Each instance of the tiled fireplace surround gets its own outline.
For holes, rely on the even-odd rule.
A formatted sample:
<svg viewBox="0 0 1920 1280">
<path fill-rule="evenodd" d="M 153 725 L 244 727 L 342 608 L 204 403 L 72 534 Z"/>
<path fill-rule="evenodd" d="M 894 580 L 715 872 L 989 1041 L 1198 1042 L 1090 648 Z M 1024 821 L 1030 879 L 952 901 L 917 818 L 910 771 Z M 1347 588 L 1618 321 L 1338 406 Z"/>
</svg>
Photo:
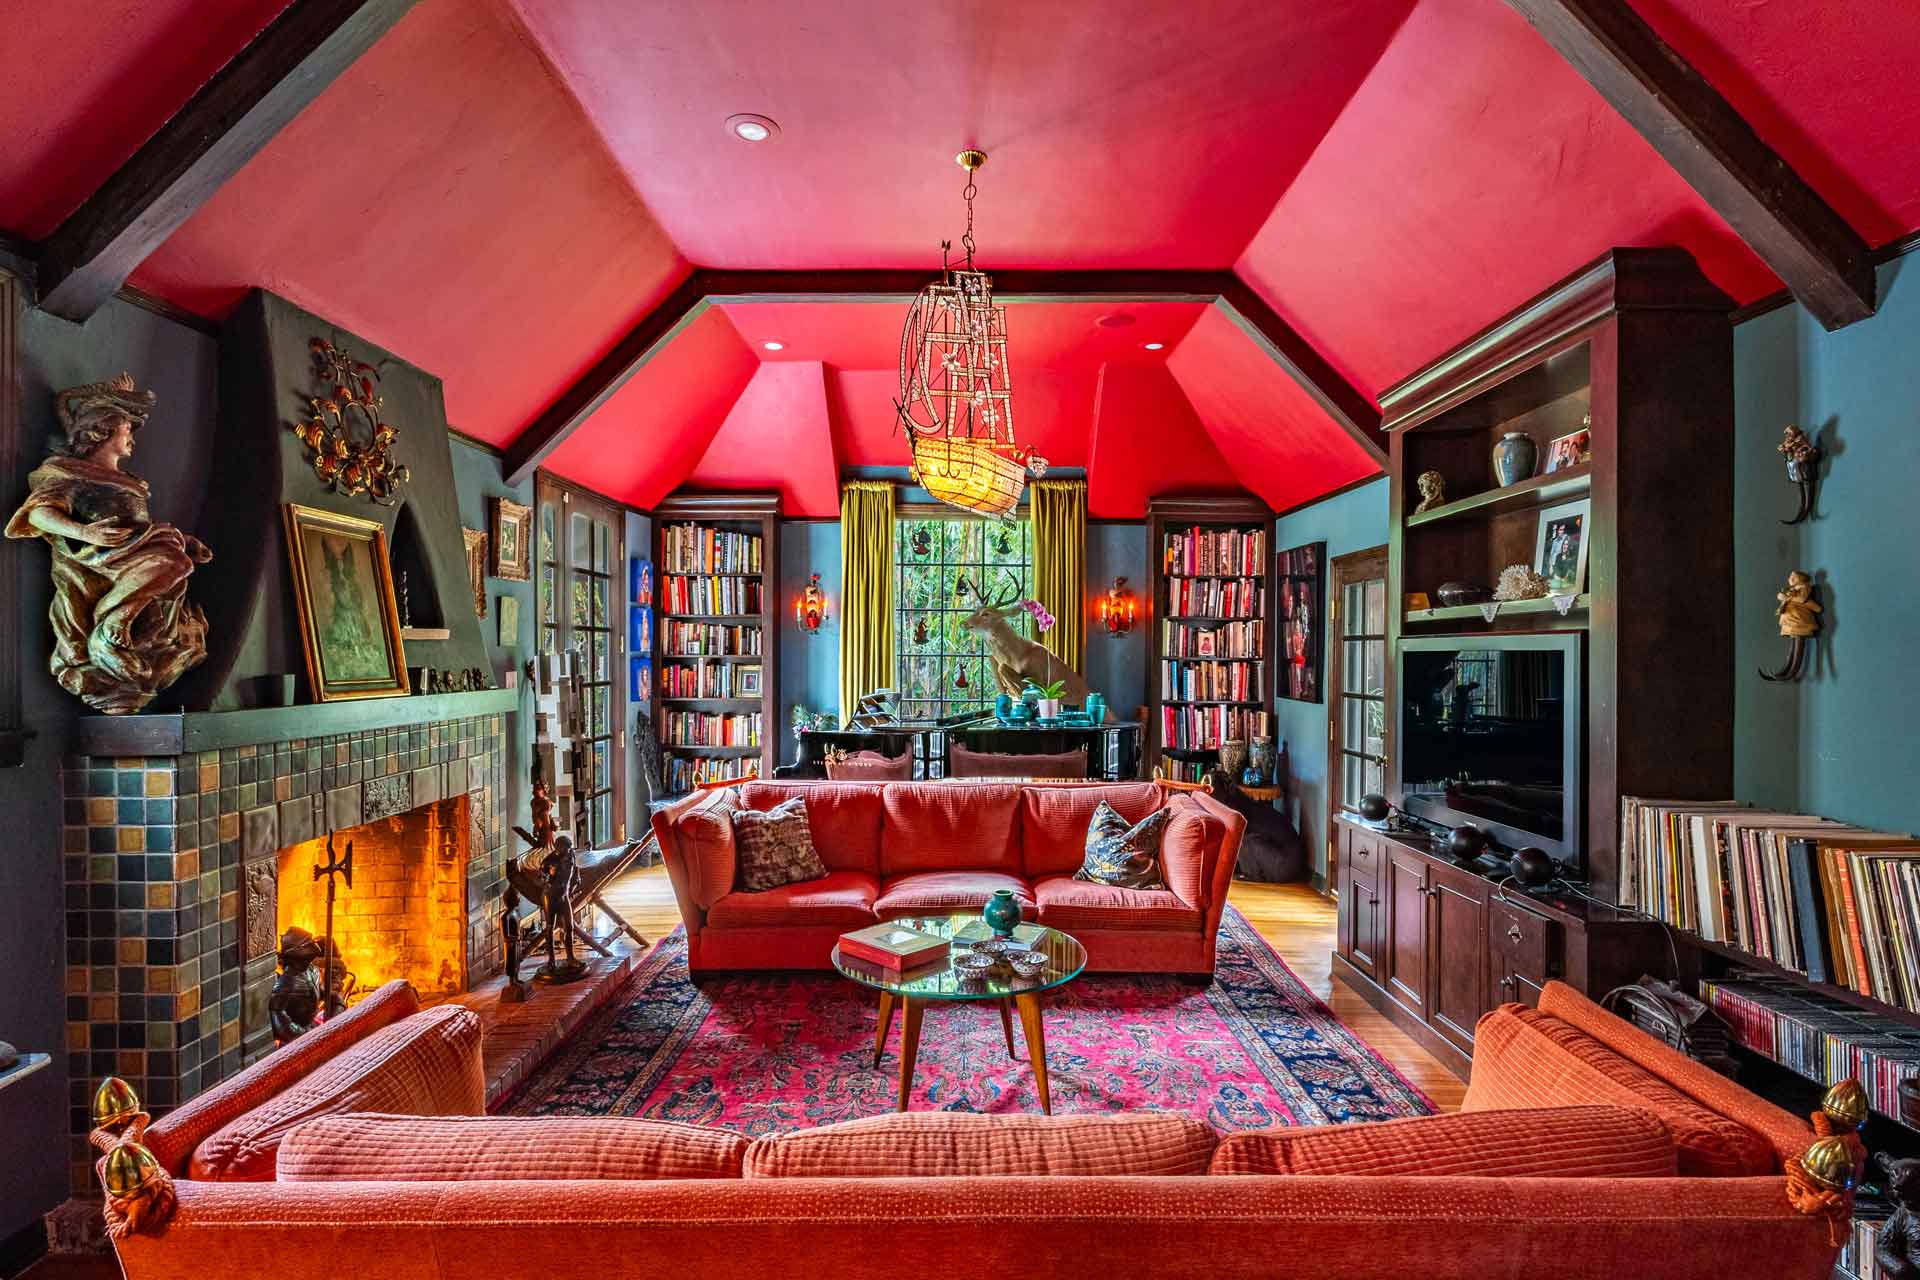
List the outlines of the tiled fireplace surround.
<svg viewBox="0 0 1920 1280">
<path fill-rule="evenodd" d="M 501 944 L 496 914 L 510 838 L 505 813 L 506 716 L 491 714 L 429 724 L 225 748 L 177 756 L 68 756 L 63 769 L 66 918 L 66 1013 L 75 1194 L 93 1194 L 87 1131 L 92 1088 L 107 1074 L 126 1077 L 152 1109 L 161 1113 L 249 1065 L 272 1048 L 266 1006 L 275 969 L 277 936 L 272 904 L 258 880 L 274 876 L 277 851 L 286 846 L 465 794 L 470 822 L 466 879 L 467 981 L 474 984 L 501 968 Z"/>
</svg>

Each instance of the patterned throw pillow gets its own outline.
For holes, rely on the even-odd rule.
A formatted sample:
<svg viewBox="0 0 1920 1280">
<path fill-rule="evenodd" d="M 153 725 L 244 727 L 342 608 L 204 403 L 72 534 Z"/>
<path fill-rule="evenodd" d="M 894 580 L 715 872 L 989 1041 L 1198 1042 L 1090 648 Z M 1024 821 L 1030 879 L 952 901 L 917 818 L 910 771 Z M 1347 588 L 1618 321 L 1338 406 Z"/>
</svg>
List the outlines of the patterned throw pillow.
<svg viewBox="0 0 1920 1280">
<path fill-rule="evenodd" d="M 1161 869 L 1161 843 L 1171 810 L 1159 808 L 1131 826 L 1106 800 L 1101 801 L 1091 817 L 1087 834 L 1083 864 L 1072 878 L 1127 889 L 1167 889 Z"/>
<path fill-rule="evenodd" d="M 794 883 L 822 878 L 829 873 L 813 844 L 803 796 L 796 796 L 769 810 L 740 809 L 731 815 L 736 846 L 737 872 L 736 888 L 742 892 L 763 892 Z"/>
</svg>

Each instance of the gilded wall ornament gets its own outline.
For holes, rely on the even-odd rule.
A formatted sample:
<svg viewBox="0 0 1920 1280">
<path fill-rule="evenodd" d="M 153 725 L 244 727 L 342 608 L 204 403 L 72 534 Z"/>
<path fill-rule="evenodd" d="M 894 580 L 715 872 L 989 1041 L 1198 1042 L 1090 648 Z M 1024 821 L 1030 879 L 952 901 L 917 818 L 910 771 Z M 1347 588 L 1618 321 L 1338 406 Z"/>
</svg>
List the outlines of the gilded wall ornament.
<svg viewBox="0 0 1920 1280">
<path fill-rule="evenodd" d="M 154 392 L 137 390 L 130 373 L 110 381 L 87 384 L 56 393 L 56 412 L 65 438 L 28 478 L 29 495 L 4 528 L 8 538 L 43 538 L 52 553 L 53 598 L 49 612 L 55 638 L 49 668 L 60 685 L 98 711 L 116 715 L 136 713 L 206 656 L 206 619 L 200 608 L 185 597 L 189 576 L 213 555 L 196 537 L 150 517 L 148 483 L 121 469 L 156 403 Z"/>
<path fill-rule="evenodd" d="M 380 417 L 384 399 L 377 394 L 378 373 L 371 365 L 354 359 L 325 339 L 313 338 L 309 344 L 315 358 L 315 377 L 329 390 L 325 396 L 309 399 L 313 411 L 307 420 L 293 424 L 291 429 L 312 453 L 311 462 L 318 477 L 332 490 L 347 496 L 366 496 L 378 505 L 393 505 L 397 488 L 410 480 L 410 470 L 393 459 L 392 448 L 397 440 L 397 429 Z"/>
</svg>

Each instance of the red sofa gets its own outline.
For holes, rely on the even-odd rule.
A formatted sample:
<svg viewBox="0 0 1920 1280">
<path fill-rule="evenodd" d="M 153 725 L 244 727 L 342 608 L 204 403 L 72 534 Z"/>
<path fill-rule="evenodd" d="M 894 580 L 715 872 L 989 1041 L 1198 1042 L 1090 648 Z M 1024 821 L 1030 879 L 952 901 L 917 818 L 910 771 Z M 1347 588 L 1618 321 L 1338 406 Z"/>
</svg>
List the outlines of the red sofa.
<svg viewBox="0 0 1920 1280">
<path fill-rule="evenodd" d="M 881 920 L 979 909 L 998 888 L 1013 890 L 1027 917 L 1070 933 L 1087 947 L 1090 971 L 1211 974 L 1215 960 L 1215 939 L 1246 820 L 1204 794 L 1147 783 L 753 781 L 696 794 L 651 819 L 686 927 L 691 971 L 830 968 L 830 951 L 840 934 Z M 830 873 L 821 879 L 760 893 L 736 892 L 731 812 L 737 807 L 766 810 L 796 795 L 805 797 L 813 840 Z M 1124 890 L 1071 879 L 1082 863 L 1088 820 L 1103 799 L 1131 823 L 1164 806 L 1174 811 L 1161 842 L 1166 890 Z"/>
<path fill-rule="evenodd" d="M 304 1272 L 401 1280 L 542 1280 L 565 1268 L 693 1280 L 751 1280 L 796 1270 L 875 1280 L 926 1271 L 931 1258 L 979 1272 L 1190 1280 L 1280 1276 L 1292 1280 L 1614 1280 L 1826 1280 L 1837 1251 L 1830 1220 L 1793 1209 L 1782 1170 L 1813 1138 L 1807 1125 L 1667 1049 L 1558 984 L 1549 985 L 1538 1014 L 1508 1005 L 1492 1015 L 1477 1043 L 1469 1104 L 1499 1106 L 1480 1114 L 1218 1138 L 1205 1124 L 1176 1115 L 985 1116 L 916 1111 L 751 1141 L 719 1130 L 628 1120 L 341 1115 L 339 1098 L 313 1086 L 327 1076 L 382 1095 L 367 1063 L 404 1057 L 391 1040 L 434 1028 L 426 1013 L 403 1017 L 410 991 L 320 1029 L 154 1124 L 146 1140 L 171 1178 L 160 1190 L 173 1200 L 113 1241 L 127 1280 L 198 1280 Z M 272 1181 L 205 1181 L 185 1176 L 236 1126 L 262 1136 L 295 1112 L 305 1117 L 279 1135 Z M 1740 1176 L 1688 1176 L 1665 1091 L 1705 1109 L 1707 1127 L 1730 1126 L 1725 1151 L 1765 1163 Z M 464 1096 L 479 1044 L 441 1035 L 472 1059 L 439 1085 L 405 1072 L 435 1106 Z M 1658 1079 L 1639 1107 L 1594 1093 L 1637 1071 Z M 109 1221 L 126 1224 L 126 1201 L 109 1199 Z"/>
</svg>

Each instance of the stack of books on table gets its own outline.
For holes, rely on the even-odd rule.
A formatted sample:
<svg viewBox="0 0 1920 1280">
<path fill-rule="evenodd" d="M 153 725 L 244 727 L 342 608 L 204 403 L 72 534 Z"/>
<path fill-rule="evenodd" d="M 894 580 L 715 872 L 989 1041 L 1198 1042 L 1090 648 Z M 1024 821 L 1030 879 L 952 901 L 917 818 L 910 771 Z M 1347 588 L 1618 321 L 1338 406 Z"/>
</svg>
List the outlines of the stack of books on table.
<svg viewBox="0 0 1920 1280">
<path fill-rule="evenodd" d="M 894 971 L 902 971 L 946 960 L 950 945 L 946 938 L 899 924 L 883 923 L 844 934 L 838 939 L 841 954 Z"/>
<path fill-rule="evenodd" d="M 1622 797 L 1621 900 L 1623 905 L 1820 982 L 1841 986 L 1890 1004 L 1920 1012 L 1920 841 L 1905 834 L 1873 831 L 1818 817 L 1751 809 L 1732 802 L 1661 801 Z"/>
</svg>

